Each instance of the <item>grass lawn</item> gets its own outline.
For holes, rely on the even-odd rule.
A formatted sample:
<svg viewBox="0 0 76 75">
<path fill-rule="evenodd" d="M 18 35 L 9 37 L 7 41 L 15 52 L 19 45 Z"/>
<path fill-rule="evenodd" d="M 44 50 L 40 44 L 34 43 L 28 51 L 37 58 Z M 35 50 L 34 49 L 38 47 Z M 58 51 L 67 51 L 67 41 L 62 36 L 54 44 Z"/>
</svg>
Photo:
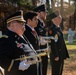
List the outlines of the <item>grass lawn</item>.
<svg viewBox="0 0 76 75">
<path fill-rule="evenodd" d="M 76 33 L 73 40 L 73 43 L 69 43 L 67 39 L 65 39 L 65 42 L 69 53 L 70 59 L 65 60 L 64 71 L 63 70 L 63 75 L 76 75 Z M 67 33 L 66 36 L 67 38 Z"/>
<path fill-rule="evenodd" d="M 76 34 L 73 39 L 73 43 L 69 43 L 68 40 L 68 38 L 67 39 L 66 36 L 67 37 L 69 36 L 67 36 L 66 34 L 65 40 L 65 42 L 68 50 L 74 50 L 75 49 L 76 51 Z"/>
</svg>

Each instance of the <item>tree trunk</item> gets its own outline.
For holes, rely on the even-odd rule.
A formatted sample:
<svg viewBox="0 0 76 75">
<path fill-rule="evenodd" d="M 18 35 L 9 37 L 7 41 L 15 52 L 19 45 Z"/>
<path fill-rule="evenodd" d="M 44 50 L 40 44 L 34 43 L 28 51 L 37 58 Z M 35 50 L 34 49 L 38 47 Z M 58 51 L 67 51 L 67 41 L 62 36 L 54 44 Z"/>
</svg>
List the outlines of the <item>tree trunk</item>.
<svg viewBox="0 0 76 75">
<path fill-rule="evenodd" d="M 70 6 L 70 0 L 69 1 L 69 8 Z"/>
<path fill-rule="evenodd" d="M 63 17 L 64 8 L 63 7 L 63 0 L 61 0 L 61 4 L 60 11 L 61 16 Z"/>
<path fill-rule="evenodd" d="M 53 11 L 54 9 L 55 3 L 54 5 L 54 0 L 51 0 L 51 6 Z"/>
<path fill-rule="evenodd" d="M 46 0 L 46 3 L 47 9 L 51 9 L 50 8 L 49 0 Z"/>
<path fill-rule="evenodd" d="M 37 6 L 37 0 L 32 0 L 32 2 L 33 6 Z"/>
</svg>

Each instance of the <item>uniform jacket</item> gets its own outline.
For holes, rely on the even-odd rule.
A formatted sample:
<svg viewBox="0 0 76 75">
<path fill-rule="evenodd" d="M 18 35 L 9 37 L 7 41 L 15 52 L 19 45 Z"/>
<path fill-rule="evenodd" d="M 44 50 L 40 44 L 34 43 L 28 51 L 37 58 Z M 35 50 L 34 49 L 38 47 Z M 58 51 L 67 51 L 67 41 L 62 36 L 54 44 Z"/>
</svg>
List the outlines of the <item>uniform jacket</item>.
<svg viewBox="0 0 76 75">
<path fill-rule="evenodd" d="M 39 20 L 38 19 L 38 24 L 36 28 L 35 29 L 39 36 L 46 36 L 46 30 L 43 24 L 43 22 L 42 22 Z"/>
<path fill-rule="evenodd" d="M 43 24 L 43 22 L 41 22 L 38 18 L 38 24 L 36 28 L 35 29 L 39 37 L 40 36 L 46 36 L 46 30 Z M 47 47 L 47 45 L 41 45 L 40 48 L 42 49 Z"/>
<path fill-rule="evenodd" d="M 36 28 L 35 29 L 39 37 L 40 36 L 43 37 L 41 36 L 46 36 L 46 30 L 43 22 L 38 19 L 38 24 Z M 42 75 L 46 75 L 47 73 L 47 68 L 48 60 L 48 56 L 46 55 L 41 57 L 42 59 Z M 43 49 L 47 48 L 47 44 L 43 45 L 40 45 L 40 49 Z"/>
<path fill-rule="evenodd" d="M 38 35 L 36 38 L 34 35 L 31 28 L 26 25 L 26 32 L 25 30 L 24 34 L 28 39 L 36 51 L 37 50 L 39 49 L 39 40 Z"/>
<path fill-rule="evenodd" d="M 38 50 L 39 48 L 39 40 L 38 36 L 35 37 L 33 33 L 31 28 L 27 25 L 25 25 L 26 29 L 26 32 L 25 30 L 24 34 L 32 45 L 35 50 Z M 30 74 L 34 75 L 37 75 L 38 72 L 39 74 L 39 63 L 37 63 L 38 65 L 35 65 L 35 64 L 31 66 L 28 70 L 29 74 L 32 75 Z M 37 66 L 37 70 L 36 68 Z"/>
<path fill-rule="evenodd" d="M 15 33 L 9 30 L 8 29 L 5 35 L 8 37 L 4 37 L 0 38 L 0 64 L 5 70 L 5 75 L 27 75 L 26 71 L 27 73 L 27 70 L 24 71 L 18 70 L 19 64 L 21 61 L 19 60 L 14 62 L 14 63 L 9 73 L 8 70 L 7 72 L 9 65 L 10 67 L 11 60 L 14 59 L 20 58 L 20 56 L 25 55 L 29 55 L 29 53 L 24 51 L 29 50 L 33 50 L 31 46 L 30 47 L 30 42 L 28 45 L 28 41 L 25 37 L 25 40 L 23 39 Z M 25 44 L 26 45 L 21 47 L 23 48 L 17 47 L 17 43 L 21 44 Z M 33 54 L 35 54 L 34 52 Z"/>
<path fill-rule="evenodd" d="M 60 60 L 65 60 L 63 59 L 69 58 L 69 56 L 65 43 L 63 36 L 63 34 L 60 28 L 53 24 L 54 25 L 50 25 L 52 26 L 50 27 L 48 32 L 48 36 L 53 36 L 54 38 L 56 34 L 58 38 L 57 42 L 56 42 L 53 40 L 52 39 L 50 45 L 51 47 L 51 53 L 53 54 L 54 58 L 56 57 L 60 57 Z"/>
</svg>

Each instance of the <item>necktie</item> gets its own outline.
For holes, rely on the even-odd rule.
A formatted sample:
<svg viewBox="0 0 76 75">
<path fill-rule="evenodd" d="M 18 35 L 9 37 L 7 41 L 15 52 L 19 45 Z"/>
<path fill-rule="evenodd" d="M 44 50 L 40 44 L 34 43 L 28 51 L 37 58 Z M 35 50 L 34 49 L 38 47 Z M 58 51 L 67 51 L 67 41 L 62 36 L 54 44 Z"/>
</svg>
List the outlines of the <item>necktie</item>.
<svg viewBox="0 0 76 75">
<path fill-rule="evenodd" d="M 33 35 L 36 37 L 37 37 L 37 34 L 35 30 L 32 30 Z"/>
</svg>

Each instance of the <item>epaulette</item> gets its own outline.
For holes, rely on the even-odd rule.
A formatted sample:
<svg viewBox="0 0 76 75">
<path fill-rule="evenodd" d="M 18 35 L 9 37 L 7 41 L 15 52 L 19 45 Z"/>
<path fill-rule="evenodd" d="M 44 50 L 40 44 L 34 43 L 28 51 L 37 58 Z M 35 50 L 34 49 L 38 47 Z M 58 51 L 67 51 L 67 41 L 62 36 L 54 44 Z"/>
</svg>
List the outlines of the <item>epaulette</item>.
<svg viewBox="0 0 76 75">
<path fill-rule="evenodd" d="M 3 35 L 1 36 L 0 37 L 0 38 L 4 38 L 2 37 L 7 38 L 9 37 L 7 35 Z"/>
</svg>

